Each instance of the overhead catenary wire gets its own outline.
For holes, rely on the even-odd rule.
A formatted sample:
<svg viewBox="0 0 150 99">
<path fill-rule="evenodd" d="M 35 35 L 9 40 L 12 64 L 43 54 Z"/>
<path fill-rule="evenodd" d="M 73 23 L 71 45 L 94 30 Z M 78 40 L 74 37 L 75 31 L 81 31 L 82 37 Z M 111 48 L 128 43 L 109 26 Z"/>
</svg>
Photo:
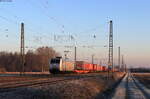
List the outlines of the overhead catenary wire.
<svg viewBox="0 0 150 99">
<path fill-rule="evenodd" d="M 19 26 L 20 22 L 22 22 L 27 21 L 21 17 L 20 17 L 16 15 L 11 11 L 9 11 L 3 8 L 3 10 L 1 11 L 6 12 L 10 12 L 11 16 L 17 20 L 12 20 L 6 17 L 2 16 L 0 18 L 8 22 L 15 24 Z M 35 34 L 34 35 L 40 34 L 40 37 L 43 38 L 45 36 L 41 35 L 44 33 L 40 33 L 36 31 L 35 31 L 31 28 L 30 27 L 26 27 L 27 29 L 26 30 L 31 32 Z M 29 24 L 25 26 L 31 25 Z M 18 21 L 19 19 L 19 23 Z M 40 28 L 41 28 L 41 27 L 40 26 Z M 8 37 L 8 36 L 7 35 L 7 37 Z M 34 38 L 34 37 L 33 36 L 33 38 Z M 35 39 L 36 39 L 36 38 L 35 37 Z M 31 40 L 30 39 L 30 41 L 31 41 Z M 34 40 L 33 39 L 33 41 L 34 41 Z M 41 42 L 41 41 L 40 40 L 40 42 Z"/>
<path fill-rule="evenodd" d="M 5 17 L 0 15 L 0 18 L 6 21 L 14 24 L 18 25 L 20 24 L 16 21 L 11 20 Z"/>
<path fill-rule="evenodd" d="M 0 16 L 0 18 L 12 24 L 16 24 L 15 25 L 19 26 L 19 22 L 6 18 L 8 17 Z M 17 35 L 16 36 L 14 35 L 15 36 L 11 35 L 11 36 L 7 33 L 5 36 L 5 37 L 9 38 L 10 36 L 12 40 L 12 37 L 16 37 L 14 38 L 18 37 L 19 38 L 21 36 Z M 32 33 L 37 34 L 37 32 L 35 33 L 35 31 L 30 28 L 27 28 L 27 30 L 34 31 Z M 25 40 L 27 41 L 31 41 L 33 40 Z M 36 42 L 38 41 L 35 42 L 33 41 L 35 43 L 38 43 Z M 9 29 L 6 30 L 9 31 Z M 42 42 L 40 41 L 39 41 L 40 43 Z M 36 44 L 36 45 L 37 45 L 37 44 Z"/>
<path fill-rule="evenodd" d="M 46 13 L 48 12 L 46 7 L 42 5 L 42 3 L 39 4 L 42 6 L 38 6 L 34 1 L 34 4 L 32 0 L 28 1 L 31 3 L 28 3 L 33 5 L 31 6 L 37 6 L 35 7 L 39 8 L 41 13 L 43 13 L 43 15 L 45 15 L 49 20 L 54 21 L 56 25 L 60 28 L 61 32 L 64 33 L 64 28 L 65 28 L 64 24 L 62 24 L 59 22 L 58 21 L 54 16 L 50 16 L 50 15 Z M 37 5 L 35 5 L 35 4 L 36 4 Z M 43 8 L 44 8 L 44 9 L 43 10 Z"/>
<path fill-rule="evenodd" d="M 82 45 L 84 46 L 79 46 L 77 47 L 89 48 L 98 47 L 102 47 L 98 45 L 90 45 L 92 46 L 88 45 L 89 46 L 85 45 L 87 46 Z M 5 20 L 14 24 L 19 24 L 15 21 L 13 21 L 6 18 L 7 17 L 0 16 L 0 18 L 4 19 Z M 40 36 L 40 41 L 41 43 L 41 39 L 42 39 Z M 32 29 L 29 29 L 28 27 L 28 29 L 32 31 Z M 39 40 L 39 39 L 38 38 L 38 40 Z"/>
<path fill-rule="evenodd" d="M 48 15 L 49 17 L 50 18 L 57 23 L 57 21 L 60 27 L 61 25 L 64 29 L 64 25 L 60 24 L 59 23 L 56 19 L 57 18 L 51 17 Z M 12 22 L 10 23 L 20 24 L 20 22 L 15 21 L 17 22 L 9 20 L 9 18 L 8 21 Z M 27 28 L 27 30 L 33 31 L 33 34 L 35 32 L 35 34 L 38 33 L 34 31 L 33 29 Z M 91 29 L 91 31 L 95 31 L 97 29 Z M 44 37 L 40 35 L 39 37 L 43 38 Z M 5 18 L 5 17 L 2 19 L 6 20 L 8 20 L 6 19 Z M 88 46 L 90 48 L 93 46 Z M 83 47 L 85 47 L 84 45 Z M 18 17 L 17 16 L 17 18 L 18 18 Z M 94 39 L 94 36 L 93 37 Z M 87 47 L 87 46 L 86 45 L 86 47 Z"/>
</svg>

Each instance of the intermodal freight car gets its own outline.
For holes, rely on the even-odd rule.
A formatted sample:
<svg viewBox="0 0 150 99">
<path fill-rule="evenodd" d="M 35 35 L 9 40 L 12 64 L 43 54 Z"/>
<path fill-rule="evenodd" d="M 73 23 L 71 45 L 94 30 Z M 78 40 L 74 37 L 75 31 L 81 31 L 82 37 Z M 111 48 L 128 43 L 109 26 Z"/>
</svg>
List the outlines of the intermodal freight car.
<svg viewBox="0 0 150 99">
<path fill-rule="evenodd" d="M 91 64 L 87 62 L 83 61 L 78 61 L 74 62 L 68 61 L 62 61 L 64 60 L 60 57 L 57 57 L 50 60 L 50 65 L 49 69 L 50 73 L 73 73 L 71 72 L 82 73 L 94 72 L 103 71 L 107 71 L 107 68 L 105 66 L 101 66 L 97 64 Z"/>
</svg>

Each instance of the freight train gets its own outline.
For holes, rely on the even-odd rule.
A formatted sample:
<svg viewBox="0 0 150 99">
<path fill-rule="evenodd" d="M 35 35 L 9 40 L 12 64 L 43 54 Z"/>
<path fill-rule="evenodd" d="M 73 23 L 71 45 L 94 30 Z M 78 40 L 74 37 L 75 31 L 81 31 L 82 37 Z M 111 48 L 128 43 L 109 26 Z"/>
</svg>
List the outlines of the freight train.
<svg viewBox="0 0 150 99">
<path fill-rule="evenodd" d="M 49 69 L 50 73 L 56 74 L 57 73 L 83 73 L 96 72 L 103 71 L 107 71 L 107 68 L 105 66 L 101 66 L 97 64 L 91 64 L 87 62 L 83 61 L 78 61 L 74 62 L 68 61 L 63 61 L 62 57 L 57 57 L 50 60 L 50 65 Z"/>
</svg>

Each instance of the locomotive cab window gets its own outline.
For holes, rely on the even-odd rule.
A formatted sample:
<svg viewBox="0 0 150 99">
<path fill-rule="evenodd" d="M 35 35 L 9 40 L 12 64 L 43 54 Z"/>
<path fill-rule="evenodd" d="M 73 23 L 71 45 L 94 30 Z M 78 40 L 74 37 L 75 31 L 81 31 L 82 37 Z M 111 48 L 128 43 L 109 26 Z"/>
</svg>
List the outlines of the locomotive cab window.
<svg viewBox="0 0 150 99">
<path fill-rule="evenodd" d="M 60 63 L 60 60 L 56 59 L 53 59 L 52 58 L 51 63 Z"/>
</svg>

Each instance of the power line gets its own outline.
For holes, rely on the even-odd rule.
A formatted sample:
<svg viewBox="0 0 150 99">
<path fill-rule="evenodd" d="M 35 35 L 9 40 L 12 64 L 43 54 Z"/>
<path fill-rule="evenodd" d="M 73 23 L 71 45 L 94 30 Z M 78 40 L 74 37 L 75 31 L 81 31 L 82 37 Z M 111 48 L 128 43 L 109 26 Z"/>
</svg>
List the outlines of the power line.
<svg viewBox="0 0 150 99">
<path fill-rule="evenodd" d="M 17 21 L 11 20 L 3 16 L 0 16 L 0 18 L 10 23 L 17 25 L 19 25 L 19 23 Z M 36 32 L 32 29 L 28 27 L 27 30 L 30 30 L 32 33 L 37 34 L 39 32 Z"/>
<path fill-rule="evenodd" d="M 58 20 L 54 16 L 50 16 L 46 13 L 47 12 L 47 8 L 43 7 L 43 5 L 40 3 L 41 6 L 35 5 L 35 3 L 32 2 L 32 1 L 30 1 L 30 4 L 32 4 L 32 7 L 33 5 L 36 6 L 37 8 L 40 8 L 41 12 L 44 13 L 45 16 L 48 17 L 49 20 L 54 21 L 60 29 L 64 29 L 65 26 L 64 25 L 58 22 Z M 61 30 L 62 32 L 64 32 L 64 30 Z M 44 8 L 45 10 L 42 9 Z M 41 7 L 42 6 L 42 7 Z"/>
<path fill-rule="evenodd" d="M 19 23 L 16 21 L 11 20 L 3 16 L 0 16 L 0 18 L 8 22 L 18 25 Z"/>
<path fill-rule="evenodd" d="M 19 24 L 21 23 L 19 22 L 24 20 L 25 20 L 25 19 L 21 17 L 16 15 L 13 13 L 11 12 L 13 11 L 9 11 L 5 9 L 1 10 L 4 12 L 9 12 L 11 13 L 11 17 L 12 16 L 18 20 L 21 20 L 18 22 L 13 20 L 11 20 L 3 16 L 1 16 L 1 18 L 7 21 L 18 25 Z M 31 32 L 37 34 L 39 32 L 36 32 L 32 29 L 28 27 L 27 28 L 26 26 L 27 30 L 33 31 Z M 6 11 L 4 11 L 4 10 L 5 10 Z M 41 26 L 40 27 L 41 29 Z M 41 33 L 40 34 L 41 36 Z"/>
</svg>

